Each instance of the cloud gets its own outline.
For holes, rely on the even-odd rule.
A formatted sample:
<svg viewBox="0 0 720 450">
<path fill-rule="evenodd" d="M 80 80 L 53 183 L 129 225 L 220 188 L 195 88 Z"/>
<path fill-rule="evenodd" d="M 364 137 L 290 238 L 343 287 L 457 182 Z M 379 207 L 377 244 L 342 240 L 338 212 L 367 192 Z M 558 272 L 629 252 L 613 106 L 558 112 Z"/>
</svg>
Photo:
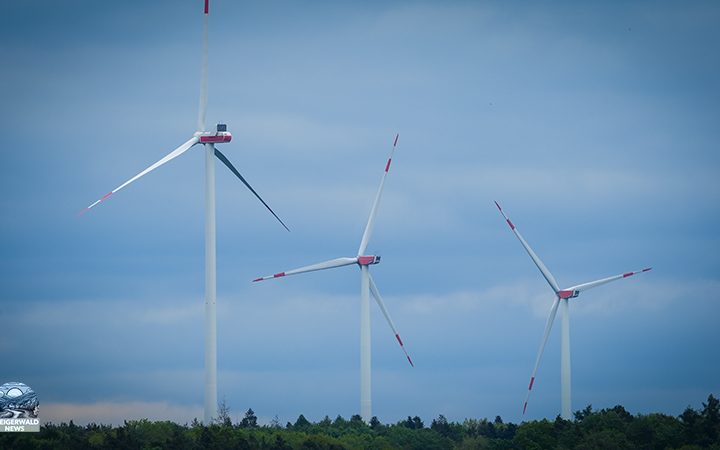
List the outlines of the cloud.
<svg viewBox="0 0 720 450">
<path fill-rule="evenodd" d="M 203 315 L 203 305 L 199 302 L 193 302 L 192 304 L 182 303 L 177 305 L 161 307 L 149 306 L 147 308 L 135 309 L 131 315 L 140 322 L 146 322 L 151 324 L 162 325 L 178 324 L 189 323 L 194 320 Z"/>
<path fill-rule="evenodd" d="M 405 314 L 433 317 L 444 314 L 460 317 L 473 313 L 495 314 L 505 309 L 515 312 L 526 312 L 537 318 L 546 318 L 555 296 L 549 286 L 544 286 L 544 281 L 520 280 L 514 283 L 498 285 L 488 288 L 475 291 L 448 292 L 431 295 L 427 294 L 388 296 Z M 622 279 L 605 286 L 584 292 L 580 297 L 571 300 L 573 314 L 610 318 L 631 312 L 635 313 L 667 311 L 685 303 L 687 292 L 691 292 L 701 301 L 709 302 L 720 288 L 720 282 L 713 280 L 690 282 L 674 281 L 663 279 L 639 280 L 637 275 L 634 279 Z M 653 272 L 640 276 L 653 277 Z"/>
</svg>

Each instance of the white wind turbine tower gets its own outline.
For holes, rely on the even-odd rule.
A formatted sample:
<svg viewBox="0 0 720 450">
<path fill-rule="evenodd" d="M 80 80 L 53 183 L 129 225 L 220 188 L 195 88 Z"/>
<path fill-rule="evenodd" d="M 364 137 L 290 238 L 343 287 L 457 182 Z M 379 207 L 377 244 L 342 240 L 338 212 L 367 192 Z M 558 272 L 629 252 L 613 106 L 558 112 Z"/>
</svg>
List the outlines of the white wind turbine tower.
<svg viewBox="0 0 720 450">
<path fill-rule="evenodd" d="M 646 268 L 638 271 L 628 272 L 605 278 L 561 289 L 551 273 L 531 248 L 501 208 L 499 204 L 495 202 L 497 207 L 516 236 L 555 293 L 556 298 L 552 305 L 546 324 L 544 333 L 535 362 L 523 408 L 523 416 L 527 408 L 527 405 L 544 349 L 550 333 L 559 305 L 561 305 L 561 418 L 568 420 L 572 419 L 571 406 L 571 384 L 569 318 L 569 299 L 578 297 L 581 292 L 607 283 L 651 270 L 651 268 Z"/>
<path fill-rule="evenodd" d="M 284 227 L 289 229 L 222 153 L 215 148 L 215 144 L 230 142 L 232 138 L 225 124 L 218 124 L 215 131 L 205 131 L 205 116 L 207 101 L 208 29 L 209 0 L 204 0 L 203 31 L 203 47 L 198 121 L 197 130 L 190 139 L 161 159 L 88 206 L 81 214 L 86 212 L 118 191 L 150 172 L 184 153 L 197 144 L 203 144 L 205 148 L 205 199 L 206 203 L 205 214 L 205 376 L 204 403 L 204 422 L 208 425 L 217 415 L 217 344 L 216 321 L 216 275 L 215 198 L 215 156 L 228 167 L 263 204 Z"/>
<path fill-rule="evenodd" d="M 397 143 L 399 135 L 396 135 L 370 214 L 356 257 L 342 257 L 255 279 L 255 282 L 308 272 L 316 271 L 355 264 L 359 266 L 361 273 L 360 344 L 360 378 L 361 382 L 360 391 L 360 415 L 365 422 L 369 422 L 372 416 L 371 407 L 371 353 L 369 295 L 372 294 L 387 321 L 410 364 L 414 366 L 412 360 L 408 354 L 375 284 L 369 272 L 369 266 L 380 262 L 380 256 L 364 254 L 369 242 L 373 229 L 375 220 L 385 181 Z"/>
</svg>

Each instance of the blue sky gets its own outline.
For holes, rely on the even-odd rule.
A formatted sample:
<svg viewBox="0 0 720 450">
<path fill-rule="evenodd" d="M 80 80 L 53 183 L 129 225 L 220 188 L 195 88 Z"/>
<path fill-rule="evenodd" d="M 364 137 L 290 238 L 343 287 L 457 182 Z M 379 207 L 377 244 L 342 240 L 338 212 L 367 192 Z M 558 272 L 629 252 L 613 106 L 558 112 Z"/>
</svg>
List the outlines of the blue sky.
<svg viewBox="0 0 720 450">
<path fill-rule="evenodd" d="M 624 405 L 634 413 L 657 411 L 675 415 L 720 391 L 719 318 L 720 139 L 719 6 L 713 2 L 378 2 L 248 3 L 214 0 L 211 9 L 208 123 L 226 121 L 235 139 L 221 149 L 292 229 L 287 234 L 231 174 L 217 165 L 219 393 L 237 417 L 251 406 L 264 421 L 356 414 L 359 400 L 359 273 L 352 267 L 253 284 L 255 277 L 341 256 L 354 256 L 395 132 L 401 133 L 369 251 L 384 257 L 372 273 L 417 367 L 409 367 L 377 308 L 373 307 L 373 413 L 386 423 L 416 414 L 429 421 L 440 413 L 453 420 L 500 415 L 506 420 L 520 421 L 525 391 L 553 295 L 492 204 L 497 199 L 563 286 L 650 266 L 652 272 L 590 291 L 571 303 L 573 408 Z M 0 151 L 0 263 L 2 336 L 0 382 L 22 381 L 37 391 L 42 419 L 114 422 L 135 416 L 183 421 L 202 416 L 203 344 L 203 155 L 196 148 L 132 185 L 79 219 L 76 212 L 188 139 L 196 127 L 202 2 L 57 2 L 34 0 L 0 4 L 0 125 L 5 142 Z M 559 337 L 557 328 L 549 340 L 526 418 L 554 417 L 559 411 Z"/>
</svg>

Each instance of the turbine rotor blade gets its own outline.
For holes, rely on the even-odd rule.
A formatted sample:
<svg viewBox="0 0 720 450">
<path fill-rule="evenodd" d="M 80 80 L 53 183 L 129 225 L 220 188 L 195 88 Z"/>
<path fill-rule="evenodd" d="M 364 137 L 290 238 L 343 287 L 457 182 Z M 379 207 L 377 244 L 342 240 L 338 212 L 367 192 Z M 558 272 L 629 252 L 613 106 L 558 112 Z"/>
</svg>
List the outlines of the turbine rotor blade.
<svg viewBox="0 0 720 450">
<path fill-rule="evenodd" d="M 613 276 L 598 280 L 585 283 L 568 288 L 567 291 L 577 291 L 581 292 L 592 288 L 600 286 L 613 281 L 626 278 L 632 276 L 636 274 L 647 272 L 653 268 L 646 268 L 638 271 L 627 272 Z"/>
<path fill-rule="evenodd" d="M 369 242 L 373 229 L 379 203 L 381 198 L 386 177 L 387 176 L 399 136 L 399 134 L 396 134 L 390 154 L 378 190 L 371 210 L 370 215 L 363 234 L 358 252 L 358 255 L 363 255 Z"/>
<path fill-rule="evenodd" d="M 372 295 L 375 299 L 387 321 L 395 336 L 399 344 L 411 366 L 414 367 L 412 360 L 405 348 L 402 340 L 393 322 L 381 297 L 372 277 L 368 272 L 369 281 L 370 287 L 370 291 Z"/>
<path fill-rule="evenodd" d="M 208 91 L 208 27 L 209 5 L 209 0 L 205 0 L 203 20 L 203 50 L 201 62 L 201 69 L 200 92 L 199 101 L 198 124 L 198 131 L 205 131 L 205 121 Z"/>
<path fill-rule="evenodd" d="M 357 257 L 343 257 L 322 262 L 275 274 L 258 278 L 252 281 L 255 282 L 267 280 L 286 276 L 315 271 L 329 269 L 354 264 L 358 261 Z"/>
<path fill-rule="evenodd" d="M 229 160 L 216 148 L 214 148 L 214 152 L 215 156 L 229 168 L 245 185 L 262 203 L 289 233 L 290 230 L 284 223 L 277 215 L 269 206 L 259 195 L 251 186 L 245 179 L 237 170 Z"/>
<path fill-rule="evenodd" d="M 180 155 L 185 152 L 198 142 L 198 137 L 194 136 L 183 144 L 158 161 L 125 182 L 88 206 L 79 214 L 83 214 L 112 195 L 143 176 Z"/>
<path fill-rule="evenodd" d="M 511 229 L 523 246 L 528 254 L 531 258 L 555 293 L 560 291 L 559 285 L 552 274 L 525 240 L 505 213 L 497 202 L 495 202 L 497 207 Z"/>
<path fill-rule="evenodd" d="M 538 352 L 529 385 L 523 408 L 523 416 L 525 413 L 529 398 L 533 387 L 536 374 L 540 364 L 541 358 L 551 330 L 557 311 L 560 300 L 557 296 L 551 308 L 549 316 L 548 316 L 544 333 Z"/>
</svg>

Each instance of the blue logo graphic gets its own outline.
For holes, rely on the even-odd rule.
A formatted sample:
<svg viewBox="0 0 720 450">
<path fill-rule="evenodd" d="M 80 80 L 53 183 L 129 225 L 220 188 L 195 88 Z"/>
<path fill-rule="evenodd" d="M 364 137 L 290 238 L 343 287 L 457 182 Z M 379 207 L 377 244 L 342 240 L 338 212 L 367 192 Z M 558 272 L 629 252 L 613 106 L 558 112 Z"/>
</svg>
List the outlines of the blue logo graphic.
<svg viewBox="0 0 720 450">
<path fill-rule="evenodd" d="M 0 386 L 0 419 L 15 419 L 38 418 L 39 403 L 36 393 L 28 386 L 23 383 L 17 382 L 9 382 Z"/>
</svg>

